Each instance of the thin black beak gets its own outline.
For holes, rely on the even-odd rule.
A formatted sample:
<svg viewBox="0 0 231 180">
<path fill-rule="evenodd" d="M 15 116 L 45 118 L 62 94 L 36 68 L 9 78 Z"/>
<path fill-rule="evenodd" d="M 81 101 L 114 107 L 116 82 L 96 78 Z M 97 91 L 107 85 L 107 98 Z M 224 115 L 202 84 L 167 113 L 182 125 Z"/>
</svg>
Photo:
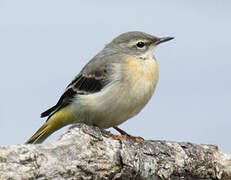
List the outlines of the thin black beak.
<svg viewBox="0 0 231 180">
<path fill-rule="evenodd" d="M 154 43 L 157 45 L 161 43 L 169 41 L 175 38 L 173 37 L 162 37 L 164 38 L 160 38 Z"/>
</svg>

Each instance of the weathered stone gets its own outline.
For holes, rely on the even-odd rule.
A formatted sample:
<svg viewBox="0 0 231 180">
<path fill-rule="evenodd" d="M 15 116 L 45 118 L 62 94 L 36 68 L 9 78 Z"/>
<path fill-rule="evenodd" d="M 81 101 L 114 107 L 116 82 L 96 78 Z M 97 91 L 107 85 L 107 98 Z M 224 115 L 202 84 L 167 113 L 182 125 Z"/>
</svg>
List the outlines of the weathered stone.
<svg viewBox="0 0 231 180">
<path fill-rule="evenodd" d="M 216 180 L 214 179 L 231 180 L 231 155 L 219 151 L 217 147 L 212 145 L 198 145 L 190 143 L 162 141 L 145 140 L 140 143 L 137 143 L 130 139 L 115 140 L 103 133 L 96 127 L 89 126 L 82 124 L 77 124 L 70 128 L 56 141 L 52 143 L 48 143 L 32 145 L 18 145 L 0 146 L 0 179 L 17 180 L 26 179 L 24 180 L 35 179 L 43 180 L 48 179 L 106 179 L 112 179 L 123 180 L 135 179 L 139 180 L 146 179 L 160 180 L 165 179 L 177 180 L 181 179 L 190 180 Z"/>
</svg>

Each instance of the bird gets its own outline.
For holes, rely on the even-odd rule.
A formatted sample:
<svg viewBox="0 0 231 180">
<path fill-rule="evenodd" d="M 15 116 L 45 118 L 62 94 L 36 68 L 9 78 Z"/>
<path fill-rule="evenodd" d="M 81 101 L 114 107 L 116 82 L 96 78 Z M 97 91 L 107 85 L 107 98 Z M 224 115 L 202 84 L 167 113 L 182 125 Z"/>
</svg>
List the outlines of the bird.
<svg viewBox="0 0 231 180">
<path fill-rule="evenodd" d="M 127 133 L 116 126 L 119 125 L 139 113 L 151 98 L 155 90 L 158 79 L 158 66 L 155 58 L 153 52 L 156 46 L 164 42 L 174 39 L 173 37 L 157 37 L 144 32 L 136 31 L 130 31 L 121 34 L 115 38 L 109 43 L 85 65 L 78 75 L 74 78 L 66 88 L 64 92 L 61 96 L 56 105 L 55 105 L 41 114 L 41 117 L 47 117 L 46 121 L 30 139 L 26 141 L 26 144 L 34 144 L 41 143 L 50 135 L 54 132 L 67 125 L 77 123 L 83 123 L 89 125 L 96 126 L 102 129 L 113 127 L 122 133 Z"/>
</svg>

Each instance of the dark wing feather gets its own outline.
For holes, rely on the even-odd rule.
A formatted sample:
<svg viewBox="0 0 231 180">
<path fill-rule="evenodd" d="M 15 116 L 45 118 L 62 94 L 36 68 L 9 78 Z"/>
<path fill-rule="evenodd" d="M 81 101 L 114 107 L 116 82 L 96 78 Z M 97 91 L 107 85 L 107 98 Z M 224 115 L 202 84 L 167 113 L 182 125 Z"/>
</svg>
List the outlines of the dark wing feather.
<svg viewBox="0 0 231 180">
<path fill-rule="evenodd" d="M 98 92 L 107 84 L 104 75 L 103 77 L 101 73 L 93 73 L 95 74 L 87 75 L 81 74 L 76 77 L 68 86 L 66 90 L 60 98 L 57 104 L 46 111 L 42 113 L 41 112 L 41 117 L 51 116 L 52 114 L 56 112 L 60 109 L 70 104 L 75 96 L 80 94 L 83 95 Z"/>
<path fill-rule="evenodd" d="M 73 98 L 81 94 L 82 95 L 89 94 L 101 91 L 111 80 L 111 76 L 114 72 L 113 65 L 111 64 L 117 63 L 119 62 L 121 58 L 118 54 L 119 51 L 116 49 L 108 49 L 106 48 L 99 53 L 91 60 L 87 63 L 78 76 L 67 86 L 66 90 L 59 100 L 57 104 L 53 107 L 49 109 L 41 114 L 41 117 L 50 116 L 62 108 L 66 106 L 72 102 Z"/>
</svg>

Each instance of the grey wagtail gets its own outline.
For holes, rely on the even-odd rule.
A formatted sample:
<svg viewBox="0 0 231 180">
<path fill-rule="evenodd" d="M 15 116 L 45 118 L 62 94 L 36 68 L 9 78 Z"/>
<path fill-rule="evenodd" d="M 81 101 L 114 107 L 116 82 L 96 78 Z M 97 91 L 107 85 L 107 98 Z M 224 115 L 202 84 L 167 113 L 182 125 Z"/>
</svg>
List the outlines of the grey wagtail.
<svg viewBox="0 0 231 180">
<path fill-rule="evenodd" d="M 153 55 L 153 49 L 159 44 L 173 39 L 173 37 L 167 37 L 159 38 L 143 32 L 132 31 L 121 34 L 104 47 L 105 48 L 89 61 L 77 76 L 72 81 L 67 87 L 57 103 L 57 104 L 41 114 L 41 117 L 48 117 L 46 123 L 25 143 L 41 143 L 50 135 L 57 130 L 69 124 L 76 123 L 83 123 L 96 126 L 102 129 L 113 127 L 123 133 L 117 126 L 140 112 L 150 99 L 155 89 L 158 79 L 158 67 L 154 56 Z"/>
</svg>

